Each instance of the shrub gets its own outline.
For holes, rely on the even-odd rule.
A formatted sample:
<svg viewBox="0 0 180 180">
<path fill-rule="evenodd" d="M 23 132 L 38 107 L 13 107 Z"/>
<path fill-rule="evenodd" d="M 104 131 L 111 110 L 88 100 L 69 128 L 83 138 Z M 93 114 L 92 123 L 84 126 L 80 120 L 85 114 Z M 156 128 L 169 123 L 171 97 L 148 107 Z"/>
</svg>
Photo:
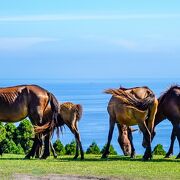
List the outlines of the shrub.
<svg viewBox="0 0 180 180">
<path fill-rule="evenodd" d="M 15 142 L 16 144 L 20 144 L 22 148 L 23 148 L 25 153 L 26 153 L 31 149 L 33 142 L 31 139 L 32 138 L 34 133 L 33 131 L 33 127 L 30 121 L 26 119 L 22 121 L 21 122 L 17 128 Z"/>
<path fill-rule="evenodd" d="M 166 153 L 166 151 L 164 150 L 162 145 L 161 144 L 157 144 L 154 149 L 153 152 L 154 155 L 165 155 Z"/>
<path fill-rule="evenodd" d="M 10 140 L 16 139 L 15 138 L 17 129 L 16 126 L 12 123 L 6 123 L 4 127 L 5 127 L 6 131 L 6 138 Z"/>
<path fill-rule="evenodd" d="M 117 155 L 117 153 L 112 145 L 110 145 L 109 152 L 110 155 Z M 104 153 L 106 146 L 106 144 L 105 144 L 101 151 L 102 155 Z"/>
<path fill-rule="evenodd" d="M 2 123 L 0 123 L 0 142 L 2 142 L 5 138 L 6 140 L 6 130 Z"/>
<path fill-rule="evenodd" d="M 65 148 L 65 154 L 70 155 L 71 155 L 75 154 L 76 150 L 76 142 L 73 140 L 71 143 L 66 145 Z"/>
<path fill-rule="evenodd" d="M 20 154 L 24 153 L 24 152 L 21 146 L 19 144 L 18 146 L 13 142 L 15 141 L 11 140 L 6 139 L 2 141 L 1 144 L 2 149 L 3 153 L 9 153 L 16 154 Z"/>
<path fill-rule="evenodd" d="M 94 141 L 88 148 L 86 152 L 88 154 L 100 154 L 100 150 L 98 146 Z"/>
<path fill-rule="evenodd" d="M 53 146 L 55 150 L 58 155 L 61 155 L 65 154 L 65 149 L 63 144 L 62 144 L 60 140 L 56 140 L 53 144 Z"/>
</svg>

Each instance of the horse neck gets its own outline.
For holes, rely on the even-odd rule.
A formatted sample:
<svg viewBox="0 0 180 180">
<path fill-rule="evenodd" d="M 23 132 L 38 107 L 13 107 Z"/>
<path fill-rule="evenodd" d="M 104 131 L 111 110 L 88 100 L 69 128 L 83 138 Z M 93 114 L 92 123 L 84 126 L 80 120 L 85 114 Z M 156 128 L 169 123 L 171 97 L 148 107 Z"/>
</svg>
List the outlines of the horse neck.
<svg viewBox="0 0 180 180">
<path fill-rule="evenodd" d="M 163 108 L 160 106 L 159 106 L 156 114 L 154 123 L 154 127 L 164 120 L 165 118 L 166 120 L 166 117 L 163 112 Z"/>
</svg>

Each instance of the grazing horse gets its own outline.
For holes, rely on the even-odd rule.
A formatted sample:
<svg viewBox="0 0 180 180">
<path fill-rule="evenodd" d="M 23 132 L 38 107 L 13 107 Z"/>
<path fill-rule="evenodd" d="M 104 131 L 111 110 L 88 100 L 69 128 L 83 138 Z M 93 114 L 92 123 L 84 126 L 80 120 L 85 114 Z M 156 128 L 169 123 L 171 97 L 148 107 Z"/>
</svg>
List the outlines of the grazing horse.
<svg viewBox="0 0 180 180">
<path fill-rule="evenodd" d="M 20 121 L 27 117 L 29 117 L 29 118 L 33 125 L 41 125 L 43 122 L 43 115 L 45 110 L 49 103 L 50 103 L 53 114 L 50 125 L 48 128 L 50 129 L 54 129 L 56 124 L 58 112 L 58 102 L 52 93 L 51 93 L 39 86 L 35 85 L 21 85 L 17 86 L 4 88 L 0 88 L 0 121 L 3 122 L 12 122 L 12 123 Z M 30 158 L 32 150 L 31 152 L 27 154 L 25 158 Z M 34 143 L 32 149 L 37 146 L 37 141 L 34 141 Z"/>
<path fill-rule="evenodd" d="M 177 137 L 179 144 L 180 147 L 180 86 L 176 85 L 169 88 L 169 89 L 158 98 L 158 108 L 155 119 L 154 123 L 154 127 L 164 120 L 164 119 L 168 119 L 172 124 L 173 127 L 171 137 L 171 144 L 169 149 L 165 157 L 169 158 L 168 157 L 173 153 L 173 147 L 176 136 Z M 180 158 L 180 151 L 179 153 L 176 158 Z M 153 138 L 155 134 L 155 132 L 154 131 Z"/>
<path fill-rule="evenodd" d="M 140 129 L 143 133 L 143 141 L 142 145 L 146 148 L 146 150 L 143 157 L 144 160 L 147 160 L 152 157 L 151 150 L 151 135 L 154 125 L 154 120 L 157 109 L 158 102 L 153 92 L 147 87 L 138 87 L 127 89 L 122 87 L 118 89 L 110 89 L 105 91 L 105 93 L 112 94 L 112 96 L 110 100 L 107 108 L 110 118 L 110 125 L 108 137 L 108 140 L 106 148 L 102 156 L 102 158 L 106 158 L 109 153 L 109 148 L 112 137 L 115 124 L 116 123 L 121 125 L 123 124 L 127 126 L 138 125 Z M 131 157 L 133 157 L 133 153 L 132 152 Z"/>
<path fill-rule="evenodd" d="M 63 125 L 67 125 L 68 127 L 74 135 L 76 140 L 76 152 L 74 158 L 76 160 L 79 155 L 79 150 L 80 148 L 81 158 L 82 159 L 84 159 L 84 154 L 80 138 L 80 135 L 78 129 L 78 123 L 82 115 L 82 106 L 79 104 L 74 104 L 70 102 L 64 102 L 66 103 L 59 104 L 59 110 L 57 120 L 58 124 L 56 125 L 62 127 Z M 50 121 L 52 116 L 52 112 L 49 106 L 48 106 L 44 113 L 44 114 L 43 118 L 45 122 L 49 122 Z M 44 148 L 47 149 L 49 149 L 50 144 L 51 146 L 53 145 L 48 143 L 51 143 L 50 140 L 52 134 L 52 130 L 51 132 L 46 133 L 44 142 L 45 146 Z M 43 134 L 46 129 L 46 128 L 48 125 L 48 123 L 47 123 L 43 126 L 36 126 L 35 128 L 35 132 Z M 45 158 L 44 156 L 43 158 Z"/>
</svg>

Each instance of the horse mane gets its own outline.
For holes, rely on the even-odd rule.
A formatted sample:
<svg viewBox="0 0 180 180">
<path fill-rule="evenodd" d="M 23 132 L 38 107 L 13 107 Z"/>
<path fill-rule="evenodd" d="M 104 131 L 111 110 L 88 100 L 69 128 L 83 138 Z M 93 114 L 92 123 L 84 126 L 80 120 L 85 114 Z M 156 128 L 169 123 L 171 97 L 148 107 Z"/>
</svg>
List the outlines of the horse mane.
<svg viewBox="0 0 180 180">
<path fill-rule="evenodd" d="M 124 88 L 120 87 L 122 88 L 116 89 L 108 89 L 104 91 L 104 92 L 108 94 L 111 94 L 115 97 L 121 100 L 124 104 L 128 105 L 133 106 L 140 110 L 144 110 L 143 111 L 148 109 L 149 105 L 153 103 L 155 98 L 155 96 L 153 92 L 151 90 L 149 96 L 145 97 L 147 98 L 141 99 L 140 99 L 136 97 L 132 94 L 125 91 L 126 90 L 128 89 Z"/>
<path fill-rule="evenodd" d="M 170 93 L 172 93 L 170 92 L 174 89 L 180 89 L 180 85 L 176 84 L 175 85 L 171 85 L 165 92 L 161 93 L 160 97 L 158 99 L 158 103 L 159 105 L 163 103 L 166 96 Z"/>
</svg>

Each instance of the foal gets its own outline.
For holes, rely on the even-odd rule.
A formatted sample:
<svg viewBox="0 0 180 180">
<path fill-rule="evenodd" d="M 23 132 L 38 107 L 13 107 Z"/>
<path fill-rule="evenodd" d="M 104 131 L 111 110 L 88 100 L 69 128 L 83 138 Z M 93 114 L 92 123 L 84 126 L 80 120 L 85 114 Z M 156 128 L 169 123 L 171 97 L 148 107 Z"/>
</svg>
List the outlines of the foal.
<svg viewBox="0 0 180 180">
<path fill-rule="evenodd" d="M 76 152 L 74 158 L 76 160 L 79 155 L 79 150 L 80 148 L 81 158 L 82 159 L 84 159 L 84 152 L 82 146 L 78 129 L 78 123 L 81 118 L 82 114 L 82 106 L 79 104 L 74 104 L 70 102 L 66 102 L 61 104 L 59 102 L 59 110 L 57 120 L 58 124 L 55 126 L 62 128 L 62 126 L 67 125 L 68 127 L 74 135 L 76 140 Z M 45 120 L 43 121 L 49 122 L 49 121 L 52 117 L 52 112 L 49 106 L 48 106 L 44 113 L 43 119 Z M 50 133 L 46 133 L 44 142 L 45 146 L 45 149 L 49 149 L 50 144 L 50 140 L 52 133 L 53 132 L 48 132 Z M 43 126 L 36 126 L 35 129 L 36 133 L 43 133 L 46 128 L 47 124 Z M 48 156 L 43 156 L 40 158 L 45 158 Z"/>
</svg>

